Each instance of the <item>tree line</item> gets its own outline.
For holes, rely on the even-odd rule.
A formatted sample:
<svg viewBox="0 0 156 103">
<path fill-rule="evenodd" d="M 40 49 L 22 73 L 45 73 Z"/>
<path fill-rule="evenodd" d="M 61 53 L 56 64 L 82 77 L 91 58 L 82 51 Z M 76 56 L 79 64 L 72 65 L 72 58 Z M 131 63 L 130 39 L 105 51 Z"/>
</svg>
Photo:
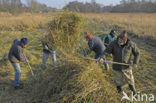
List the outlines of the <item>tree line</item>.
<svg viewBox="0 0 156 103">
<path fill-rule="evenodd" d="M 94 0 L 91 1 L 93 2 L 89 3 L 88 2 L 84 3 L 76 1 L 71 2 L 64 7 L 64 9 L 67 9 L 72 11 L 85 12 L 83 13 L 90 12 L 100 13 L 103 12 L 143 12 L 152 13 L 156 12 L 156 0 L 121 0 L 120 3 L 120 4 L 113 6 L 112 5 L 108 6 L 104 6 L 100 4 L 96 3 L 96 1 Z"/>
<path fill-rule="evenodd" d="M 96 13 L 109 12 L 140 12 L 155 13 L 156 11 L 156 0 L 121 0 L 120 3 L 120 4 L 114 6 L 112 5 L 106 6 L 96 3 L 96 0 L 91 0 L 90 4 L 89 2 L 87 2 L 85 3 L 76 1 L 70 2 L 65 6 L 64 7 L 63 9 L 67 9 L 71 11 L 76 11 L 86 13 L 92 12 Z M 25 12 L 37 12 L 35 13 L 42 12 L 40 13 L 49 12 L 54 12 L 58 10 L 56 8 L 48 7 L 44 4 L 42 4 L 38 2 L 35 0 L 26 0 L 26 3 L 24 4 L 20 1 L 22 0 L 0 0 L 0 12 L 20 13 Z"/>
<path fill-rule="evenodd" d="M 7 12 L 14 13 L 29 12 L 52 12 L 56 11 L 56 8 L 48 7 L 44 4 L 42 4 L 38 2 L 35 0 L 27 0 L 26 3 L 27 4 L 24 4 L 20 1 L 22 0 L 0 0 L 0 12 Z"/>
</svg>

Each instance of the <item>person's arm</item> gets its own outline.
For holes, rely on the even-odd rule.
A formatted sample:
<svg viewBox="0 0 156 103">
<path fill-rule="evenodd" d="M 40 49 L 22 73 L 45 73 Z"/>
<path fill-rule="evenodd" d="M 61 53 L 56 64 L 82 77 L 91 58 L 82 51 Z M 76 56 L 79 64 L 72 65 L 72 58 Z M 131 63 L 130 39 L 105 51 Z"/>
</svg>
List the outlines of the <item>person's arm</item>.
<svg viewBox="0 0 156 103">
<path fill-rule="evenodd" d="M 94 47 L 94 43 L 93 40 L 89 40 L 88 43 L 88 44 L 90 51 L 92 51 Z"/>
<path fill-rule="evenodd" d="M 104 43 L 107 47 L 109 44 L 109 39 L 110 38 L 106 37 Z"/>
<path fill-rule="evenodd" d="M 137 65 L 139 63 L 140 53 L 139 49 L 138 48 L 134 42 L 132 45 L 132 52 L 134 56 L 133 65 Z"/>
<path fill-rule="evenodd" d="M 87 47 L 85 55 L 83 56 L 85 56 L 91 53 L 92 49 L 91 51 L 89 47 L 88 49 Z"/>
<path fill-rule="evenodd" d="M 42 41 L 41 40 L 43 48 L 43 49 L 48 50 L 50 49 L 48 47 L 47 44 Z"/>
<path fill-rule="evenodd" d="M 26 60 L 25 56 L 24 55 L 23 48 L 19 47 L 17 47 L 17 54 L 16 55 L 17 59 L 21 62 L 25 62 Z"/>
<path fill-rule="evenodd" d="M 103 34 L 101 38 L 102 42 L 105 43 L 105 39 L 107 34 Z"/>
<path fill-rule="evenodd" d="M 103 55 L 99 61 L 101 63 L 103 63 L 105 60 L 107 55 L 111 54 L 112 52 L 113 54 L 114 44 L 113 42 L 109 45 L 108 46 L 105 50 L 103 54 Z"/>
<path fill-rule="evenodd" d="M 114 42 L 111 42 L 107 47 L 105 51 L 104 50 L 104 55 L 107 55 L 113 53 L 114 46 Z"/>
</svg>

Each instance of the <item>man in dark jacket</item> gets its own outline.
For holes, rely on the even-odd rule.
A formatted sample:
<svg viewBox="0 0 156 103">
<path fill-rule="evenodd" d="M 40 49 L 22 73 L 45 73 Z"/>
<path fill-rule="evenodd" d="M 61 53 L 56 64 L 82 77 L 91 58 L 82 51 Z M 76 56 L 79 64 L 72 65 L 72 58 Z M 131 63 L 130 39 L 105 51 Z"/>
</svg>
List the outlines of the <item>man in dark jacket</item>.
<svg viewBox="0 0 156 103">
<path fill-rule="evenodd" d="M 86 39 L 88 42 L 89 49 L 88 53 L 90 53 L 92 51 L 96 52 L 95 53 L 95 57 L 94 58 L 98 60 L 100 59 L 103 54 L 103 53 L 106 48 L 103 43 L 99 37 L 92 37 L 92 36 L 88 34 L 86 37 Z M 104 62 L 104 64 L 107 70 L 109 69 L 109 65 L 108 64 Z"/>
<path fill-rule="evenodd" d="M 22 62 L 25 62 L 26 60 L 25 56 L 24 55 L 24 51 L 23 50 L 27 43 L 28 43 L 28 39 L 27 38 L 23 38 L 19 41 L 20 40 L 14 40 L 14 42 L 9 52 L 8 59 L 9 57 L 9 60 L 14 68 L 15 72 L 15 76 L 14 85 L 15 89 L 21 89 L 22 87 L 19 83 L 20 78 L 21 74 L 20 64 L 18 63 Z"/>
<path fill-rule="evenodd" d="M 112 42 L 115 40 L 116 40 L 115 33 L 115 31 L 114 30 L 110 30 L 112 31 L 108 34 L 106 34 L 102 35 L 101 39 L 104 44 L 106 47 Z"/>
<path fill-rule="evenodd" d="M 132 71 L 132 68 L 136 68 L 139 61 L 140 52 L 135 43 L 128 39 L 126 30 L 121 33 L 122 34 L 118 36 L 117 40 L 116 40 L 110 44 L 107 48 L 104 53 L 105 55 L 110 54 L 114 55 L 113 56 L 113 61 L 115 62 L 119 62 L 129 64 L 130 66 L 121 65 L 117 64 L 113 64 L 113 69 L 114 77 L 117 87 L 118 92 L 120 93 L 122 91 L 122 87 L 125 83 L 122 81 L 125 80 L 127 84 L 128 83 L 130 88 L 134 95 L 136 92 L 134 84 L 134 79 Z M 132 54 L 134 57 L 133 64 L 131 64 L 131 58 Z M 102 62 L 101 59 L 100 62 Z"/>
</svg>

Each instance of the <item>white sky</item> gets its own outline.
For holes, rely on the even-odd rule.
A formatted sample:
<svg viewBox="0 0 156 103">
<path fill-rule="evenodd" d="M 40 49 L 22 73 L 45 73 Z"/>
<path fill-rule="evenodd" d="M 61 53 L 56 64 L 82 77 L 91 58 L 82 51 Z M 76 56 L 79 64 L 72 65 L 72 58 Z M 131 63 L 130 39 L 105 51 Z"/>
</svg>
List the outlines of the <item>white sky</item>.
<svg viewBox="0 0 156 103">
<path fill-rule="evenodd" d="M 54 7 L 57 8 L 61 8 L 65 5 L 72 1 L 76 1 L 85 2 L 83 3 L 87 2 L 91 2 L 91 0 L 37 0 L 38 2 L 46 4 L 48 6 Z M 97 3 L 104 5 L 114 5 L 119 4 L 121 0 L 96 0 Z M 28 1 L 26 0 L 20 0 L 23 2 Z"/>
</svg>

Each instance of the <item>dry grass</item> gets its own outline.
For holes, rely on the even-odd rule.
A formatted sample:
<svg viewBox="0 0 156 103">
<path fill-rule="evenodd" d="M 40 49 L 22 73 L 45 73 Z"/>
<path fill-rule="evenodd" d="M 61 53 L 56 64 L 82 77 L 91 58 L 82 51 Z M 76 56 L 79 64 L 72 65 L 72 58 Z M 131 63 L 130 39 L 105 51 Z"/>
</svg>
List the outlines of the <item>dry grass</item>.
<svg viewBox="0 0 156 103">
<path fill-rule="evenodd" d="M 156 15 L 155 13 L 151 14 L 141 13 L 137 14 L 135 13 L 129 14 L 131 13 L 105 13 L 101 14 L 85 14 L 83 15 L 90 19 L 102 24 L 107 25 L 120 27 L 125 29 L 131 32 L 135 33 L 140 36 L 151 36 L 155 38 L 156 38 Z"/>
<path fill-rule="evenodd" d="M 52 13 L 50 14 L 35 14 L 25 13 L 17 15 L 12 15 L 8 13 L 0 13 L 0 30 L 20 30 L 29 29 L 27 28 L 31 29 L 37 27 L 42 27 L 52 19 L 53 15 Z"/>
<path fill-rule="evenodd" d="M 28 14 L 12 15 L 5 13 L 0 13 L 0 29 L 1 29 L 0 34 L 1 39 L 0 40 L 2 45 L 0 47 L 1 51 L 0 56 L 2 56 L 0 60 L 0 102 L 5 103 L 54 103 L 120 103 L 121 95 L 118 95 L 113 81 L 112 69 L 108 72 L 102 69 L 100 65 L 93 61 L 88 60 L 84 60 L 80 54 L 75 51 L 73 52 L 68 48 L 64 48 L 64 47 L 57 49 L 57 54 L 60 65 L 55 68 L 50 65 L 48 65 L 48 69 L 44 71 L 41 70 L 40 65 L 42 60 L 41 59 L 42 48 L 38 46 L 42 43 L 40 41 L 46 29 L 37 28 L 41 26 L 41 27 L 45 28 L 46 24 L 52 20 L 55 14 Z M 118 26 L 124 28 L 141 36 L 150 36 L 155 37 L 153 33 L 156 33 L 155 26 L 155 18 L 156 14 L 112 14 L 107 13 L 103 14 L 82 14 L 86 16 L 89 23 L 86 24 L 87 31 L 95 30 L 94 25 L 97 25 L 97 30 L 101 30 L 103 32 L 109 32 L 100 27 L 101 25 Z M 3 56 L 7 53 L 11 44 L 15 38 L 20 38 L 24 36 L 27 36 L 30 40 L 27 50 L 28 56 L 31 63 L 32 68 L 36 76 L 33 78 L 30 74 L 28 67 L 25 63 L 21 65 L 22 71 L 22 76 L 21 80 L 25 85 L 24 89 L 16 91 L 13 88 L 12 84 L 14 77 L 13 69 L 11 65 L 6 60 Z M 138 69 L 135 69 L 136 84 L 137 89 L 141 87 L 142 88 L 144 87 L 150 89 L 151 87 L 155 87 L 155 64 L 149 64 L 149 62 L 154 63 L 156 59 L 149 54 L 156 51 L 147 52 L 141 48 L 141 52 L 145 54 L 141 58 L 141 64 Z M 80 45 L 77 45 L 77 47 L 86 45 L 87 44 L 84 40 L 83 35 L 80 38 Z M 138 45 L 149 46 L 142 42 L 137 41 Z M 149 50 L 154 50 L 150 46 Z M 129 92 L 129 89 L 123 89 Z M 91 21 L 92 25 L 88 25 Z M 13 31 L 7 31 L 11 29 Z M 66 45 L 65 41 L 63 45 Z M 156 93 L 153 90 L 152 93 Z M 153 30 L 153 32 L 150 31 Z M 141 33 L 144 32 L 144 34 Z"/>
<path fill-rule="evenodd" d="M 107 25 L 120 27 L 137 34 L 140 36 L 150 36 L 156 38 L 156 19 L 156 15 L 154 12 L 153 14 L 141 13 L 137 14 L 133 13 L 132 14 L 128 13 L 110 13 L 96 14 L 90 13 L 82 15 L 86 16 L 88 20 L 89 19 L 95 21 L 104 25 Z M 45 14 L 32 14 L 26 13 L 18 15 L 12 15 L 8 13 L 0 13 L 0 30 L 6 29 L 7 30 L 24 30 L 25 28 L 29 28 L 42 27 L 50 21 L 51 21 L 54 15 L 53 13 Z"/>
</svg>

